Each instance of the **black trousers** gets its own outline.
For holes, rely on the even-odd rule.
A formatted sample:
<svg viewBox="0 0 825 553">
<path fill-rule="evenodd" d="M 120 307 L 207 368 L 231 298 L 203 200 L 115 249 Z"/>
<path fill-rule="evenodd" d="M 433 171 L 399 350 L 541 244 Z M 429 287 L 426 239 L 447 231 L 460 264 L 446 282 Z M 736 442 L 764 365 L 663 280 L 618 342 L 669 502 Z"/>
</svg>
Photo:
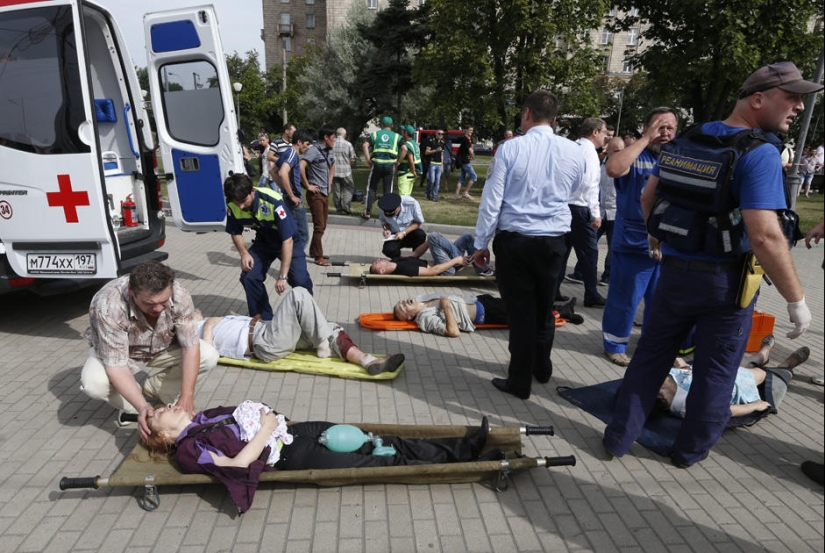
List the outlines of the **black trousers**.
<svg viewBox="0 0 825 553">
<path fill-rule="evenodd" d="M 382 182 L 382 192 L 385 196 L 393 191 L 394 163 L 386 164 L 381 164 L 373 163 L 372 167 L 369 174 L 366 197 L 365 212 L 370 215 L 374 203 L 376 199 L 378 183 Z"/>
<path fill-rule="evenodd" d="M 598 260 L 597 229 L 592 227 L 591 210 L 587 207 L 568 205 L 571 212 L 571 230 L 566 236 L 566 253 L 564 257 L 557 282 L 557 288 L 564 279 L 567 263 L 571 250 L 575 250 L 577 258 L 576 271 L 580 271 L 580 275 L 584 284 L 584 302 L 588 303 L 597 299 L 599 295 L 597 288 L 597 270 Z"/>
<path fill-rule="evenodd" d="M 383 243 L 382 254 L 393 260 L 401 257 L 401 252 L 402 248 L 410 248 L 414 250 L 423 244 L 427 240 L 427 235 L 422 229 L 418 228 L 408 234 L 401 240 L 391 240 Z"/>
<path fill-rule="evenodd" d="M 508 372 L 508 387 L 516 393 L 529 395 L 533 377 L 546 378 L 552 374 L 551 354 L 555 329 L 555 323 L 552 308 L 557 282 L 565 252 L 565 236 L 530 236 L 504 231 L 496 234 L 493 244 L 493 250 L 496 258 L 497 282 L 501 297 L 505 304 L 509 327 L 509 349 L 511 356 Z"/>
<path fill-rule="evenodd" d="M 428 464 L 469 461 L 473 459 L 468 438 L 409 439 L 387 436 L 381 436 L 384 446 L 392 445 L 396 450 L 397 454 L 393 456 L 371 456 L 372 445 L 368 443 L 355 452 L 349 453 L 333 452 L 325 446 L 318 443 L 318 438 L 324 430 L 335 424 L 330 422 L 316 421 L 292 424 L 289 429 L 294 438 L 293 443 L 284 447 L 281 452 L 281 457 L 274 467 L 280 470 L 293 470 L 347 468 Z"/>
<path fill-rule="evenodd" d="M 477 301 L 482 304 L 485 312 L 485 317 L 484 324 L 508 324 L 508 320 L 505 302 L 501 299 L 488 294 L 483 294 L 476 297 Z"/>
</svg>

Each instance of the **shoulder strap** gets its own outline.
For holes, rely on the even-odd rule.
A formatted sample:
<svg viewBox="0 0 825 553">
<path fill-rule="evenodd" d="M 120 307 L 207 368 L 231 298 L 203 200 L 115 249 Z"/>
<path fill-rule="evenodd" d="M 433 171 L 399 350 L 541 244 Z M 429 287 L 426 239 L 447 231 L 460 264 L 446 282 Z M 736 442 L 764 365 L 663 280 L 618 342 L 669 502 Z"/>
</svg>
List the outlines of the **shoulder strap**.
<svg viewBox="0 0 825 553">
<path fill-rule="evenodd" d="M 185 440 L 193 439 L 205 434 L 210 433 L 222 427 L 237 423 L 233 416 L 230 416 L 213 424 L 206 425 L 202 425 L 193 429 L 181 440 L 174 446 L 176 447 Z"/>
</svg>

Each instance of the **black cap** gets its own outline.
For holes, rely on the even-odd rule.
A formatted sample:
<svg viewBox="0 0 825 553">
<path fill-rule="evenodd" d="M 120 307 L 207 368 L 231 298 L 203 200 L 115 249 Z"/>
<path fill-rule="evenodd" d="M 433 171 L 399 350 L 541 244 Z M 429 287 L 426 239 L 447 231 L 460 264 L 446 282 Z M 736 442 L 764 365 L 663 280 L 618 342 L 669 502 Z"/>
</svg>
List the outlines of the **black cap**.
<svg viewBox="0 0 825 553">
<path fill-rule="evenodd" d="M 396 210 L 401 204 L 401 197 L 396 193 L 390 193 L 382 196 L 377 202 L 378 208 L 384 212 L 392 212 Z"/>
</svg>

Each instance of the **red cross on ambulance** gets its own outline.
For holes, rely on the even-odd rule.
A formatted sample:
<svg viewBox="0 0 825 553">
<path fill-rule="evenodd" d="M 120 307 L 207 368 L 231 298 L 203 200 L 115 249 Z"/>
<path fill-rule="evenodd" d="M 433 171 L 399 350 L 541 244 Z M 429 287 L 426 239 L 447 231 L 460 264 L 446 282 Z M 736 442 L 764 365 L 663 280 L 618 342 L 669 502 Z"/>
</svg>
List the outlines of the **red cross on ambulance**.
<svg viewBox="0 0 825 553">
<path fill-rule="evenodd" d="M 62 207 L 67 223 L 79 223 L 77 208 L 79 206 L 90 206 L 88 191 L 73 191 L 69 174 L 57 175 L 59 187 L 59 192 L 48 192 L 46 195 L 49 206 Z"/>
</svg>

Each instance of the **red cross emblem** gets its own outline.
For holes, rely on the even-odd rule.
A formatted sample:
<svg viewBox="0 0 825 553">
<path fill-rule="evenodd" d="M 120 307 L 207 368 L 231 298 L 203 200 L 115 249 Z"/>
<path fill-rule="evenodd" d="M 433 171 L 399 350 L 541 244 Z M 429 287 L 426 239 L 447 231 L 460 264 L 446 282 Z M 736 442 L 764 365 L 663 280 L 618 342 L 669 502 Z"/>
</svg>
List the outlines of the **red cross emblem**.
<svg viewBox="0 0 825 553">
<path fill-rule="evenodd" d="M 63 175 L 57 175 L 59 186 L 59 192 L 50 192 L 46 194 L 49 206 L 57 206 L 63 208 L 65 217 L 67 223 L 79 223 L 77 211 L 77 206 L 90 206 L 88 193 L 85 191 L 73 191 L 71 185 L 70 175 L 65 174 Z"/>
</svg>

